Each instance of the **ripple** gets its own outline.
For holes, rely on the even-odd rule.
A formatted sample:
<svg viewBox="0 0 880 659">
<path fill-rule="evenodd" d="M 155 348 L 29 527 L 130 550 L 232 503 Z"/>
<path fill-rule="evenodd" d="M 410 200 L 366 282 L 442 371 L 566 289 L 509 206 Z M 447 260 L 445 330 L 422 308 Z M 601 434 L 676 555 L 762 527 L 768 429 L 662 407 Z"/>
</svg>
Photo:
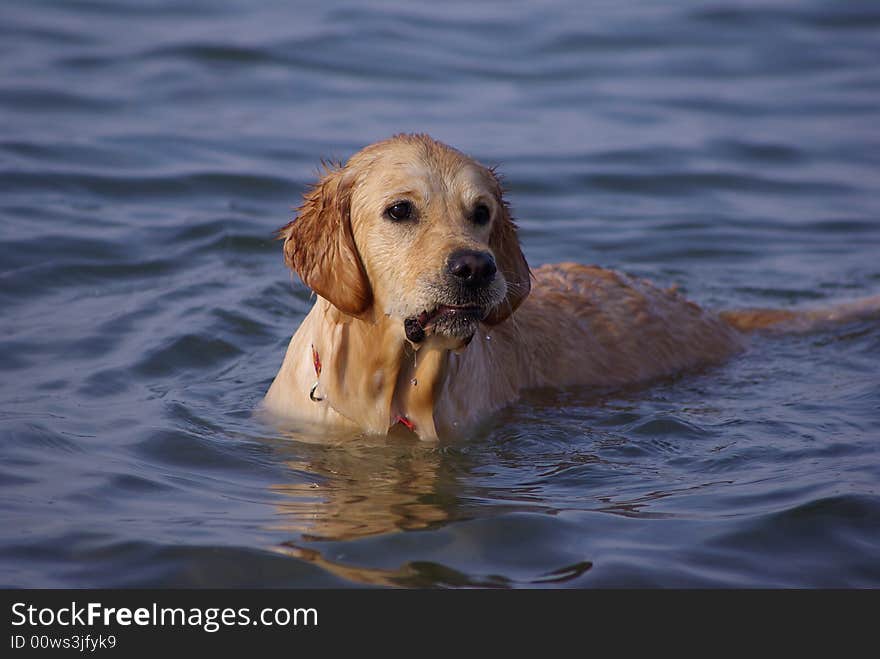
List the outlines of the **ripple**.
<svg viewBox="0 0 880 659">
<path fill-rule="evenodd" d="M 657 442 L 663 442 L 658 438 L 664 436 L 698 438 L 702 438 L 712 435 L 707 430 L 683 419 L 669 416 L 664 416 L 657 418 L 652 418 L 646 421 L 641 421 L 630 428 L 629 432 L 639 435 L 655 437 Z"/>
<path fill-rule="evenodd" d="M 0 87 L 0 103 L 16 111 L 31 111 L 63 113 L 68 113 L 73 111 L 90 112 L 111 112 L 123 107 L 123 102 L 105 97 L 95 98 L 79 93 L 68 92 L 52 89 L 31 89 Z"/>
<path fill-rule="evenodd" d="M 242 467 L 241 459 L 231 447 L 209 439 L 196 432 L 184 430 L 169 431 L 163 430 L 151 433 L 149 437 L 138 442 L 136 449 L 138 455 L 162 464 L 196 467 L 200 471 L 222 470 L 237 471 Z"/>
<path fill-rule="evenodd" d="M 774 582 L 781 585 L 808 584 L 821 587 L 880 583 L 880 570 L 875 559 L 879 540 L 877 530 L 880 526 L 880 497 L 865 495 L 842 495 L 813 500 L 791 508 L 759 517 L 712 541 L 711 547 L 723 548 L 739 562 L 760 563 L 762 557 L 771 546 L 776 556 L 784 556 L 785 560 L 773 568 Z M 769 572 L 768 566 L 753 565 L 752 569 Z"/>
<path fill-rule="evenodd" d="M 202 370 L 219 366 L 231 358 L 241 354 L 241 350 L 238 346 L 220 338 L 189 333 L 166 341 L 162 347 L 148 350 L 143 358 L 137 361 L 133 367 L 134 372 L 141 376 L 150 378 L 175 374 L 188 370 Z"/>
<path fill-rule="evenodd" d="M 787 23 L 803 25 L 821 30 L 835 30 L 839 29 L 865 31 L 880 26 L 880 12 L 862 7 L 849 6 L 830 10 L 800 8 L 796 9 L 756 8 L 741 9 L 728 7 L 694 10 L 690 15 L 693 20 L 739 27 L 743 26 L 774 25 Z"/>
<path fill-rule="evenodd" d="M 220 42 L 222 43 L 194 43 L 182 44 L 155 49 L 142 53 L 139 57 L 148 58 L 159 57 L 173 59 L 185 59 L 207 64 L 237 64 L 241 65 L 264 64 L 273 64 L 285 61 L 273 54 L 270 49 L 244 46 L 236 46 Z"/>
<path fill-rule="evenodd" d="M 45 551 L 28 551 L 28 544 L 18 543 L 0 549 L 0 556 L 18 562 L 24 572 L 40 572 L 39 580 L 45 587 L 62 588 L 84 583 L 107 588 L 158 587 L 183 587 L 194 588 L 217 587 L 238 588 L 257 587 L 269 580 L 278 587 L 288 586 L 339 587 L 345 583 L 307 562 L 267 551 L 246 547 L 190 544 L 170 545 L 147 541 L 114 541 L 107 535 L 67 534 L 45 539 Z"/>
<path fill-rule="evenodd" d="M 30 266 L 25 266 L 12 271 L 0 274 L 0 280 L 6 288 L 0 291 L 0 298 L 9 302 L 24 301 L 49 292 L 67 288 L 78 288 L 87 285 L 127 282 L 132 280 L 145 279 L 166 275 L 186 267 L 178 259 L 158 259 L 156 260 L 128 263 L 124 262 L 99 263 L 75 260 L 62 262 L 51 262 Z"/>
<path fill-rule="evenodd" d="M 266 195 L 294 198 L 297 187 L 284 177 L 218 172 L 207 172 L 185 175 L 146 177 L 130 177 L 87 175 L 75 172 L 45 171 L 36 173 L 11 171 L 0 171 L 0 191 L 14 191 L 19 193 L 25 190 L 36 191 L 50 189 L 61 189 L 73 193 L 89 193 L 109 199 L 124 199 L 150 197 L 183 197 L 193 195 L 253 196 L 262 198 Z"/>
<path fill-rule="evenodd" d="M 640 194 L 661 195 L 689 195 L 723 190 L 783 194 L 798 193 L 808 195 L 844 194 L 850 189 L 847 185 L 822 181 L 792 181 L 733 173 L 716 173 L 695 172 L 689 173 L 625 174 L 593 174 L 582 178 L 583 184 L 602 190 Z"/>
<path fill-rule="evenodd" d="M 534 587 L 538 585 L 555 585 L 579 578 L 592 567 L 592 563 L 584 561 L 554 569 L 548 572 L 536 575 L 529 579 L 513 579 L 503 575 L 493 574 L 482 575 L 468 574 L 442 564 L 430 561 L 415 561 L 407 563 L 395 569 L 380 569 L 347 565 L 327 559 L 320 552 L 285 542 L 278 548 L 281 553 L 315 563 L 327 572 L 345 577 L 350 581 L 371 585 L 414 588 L 475 588 L 506 589 L 516 587 Z"/>
<path fill-rule="evenodd" d="M 105 399 L 111 396 L 124 394 L 131 385 L 131 375 L 127 368 L 110 368 L 96 371 L 88 375 L 82 385 L 78 387 L 77 393 L 90 398 Z"/>
<path fill-rule="evenodd" d="M 768 163 L 776 163 L 793 164 L 806 162 L 808 158 L 804 149 L 800 149 L 789 145 L 777 143 L 759 143 L 729 139 L 715 142 L 712 147 L 724 153 L 728 153 L 732 159 Z"/>
<path fill-rule="evenodd" d="M 64 433 L 50 428 L 44 423 L 27 423 L 15 425 L 15 430 L 7 429 L 0 430 L 0 436 L 3 436 L 3 442 L 7 447 L 14 446 L 26 449 L 30 452 L 38 450 L 58 451 L 64 453 L 82 453 L 84 449 L 79 441 Z"/>
<path fill-rule="evenodd" d="M 271 327 L 266 323 L 262 322 L 250 315 L 235 310 L 217 309 L 212 312 L 224 330 L 250 339 L 262 337 L 267 338 L 273 336 Z"/>
</svg>

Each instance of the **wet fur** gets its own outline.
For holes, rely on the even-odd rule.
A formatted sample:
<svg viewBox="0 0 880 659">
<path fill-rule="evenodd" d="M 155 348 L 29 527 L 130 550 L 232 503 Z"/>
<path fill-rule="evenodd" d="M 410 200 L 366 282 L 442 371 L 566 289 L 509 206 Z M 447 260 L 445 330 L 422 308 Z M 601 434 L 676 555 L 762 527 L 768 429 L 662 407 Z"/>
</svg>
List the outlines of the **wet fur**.
<svg viewBox="0 0 880 659">
<path fill-rule="evenodd" d="M 526 388 L 583 385 L 610 387 L 636 383 L 723 360 L 744 347 L 745 332 L 769 328 L 802 329 L 872 311 L 880 307 L 880 297 L 821 311 L 806 312 L 755 310 L 710 313 L 671 290 L 600 267 L 568 263 L 541 266 L 530 272 L 520 249 L 517 233 L 495 172 L 455 150 L 424 135 L 403 135 L 366 147 L 343 166 L 330 168 L 305 198 L 297 219 L 280 230 L 286 262 L 320 298 L 291 340 L 280 370 L 265 398 L 265 407 L 273 414 L 312 428 L 336 427 L 385 434 L 405 416 L 424 440 L 461 430 L 517 399 Z M 403 321 L 434 306 L 459 302 L 442 275 L 447 256 L 460 247 L 487 250 L 493 254 L 500 274 L 480 299 L 493 305 L 469 341 L 454 332 L 433 334 L 416 346 L 406 339 Z M 397 225 L 382 216 L 383 208 L 404 193 L 418 201 L 419 221 Z M 467 208 L 480 198 L 493 206 L 491 225 L 480 229 L 467 221 Z M 320 353 L 323 367 L 317 390 L 319 403 L 308 398 L 316 377 L 312 359 L 312 345 Z"/>
</svg>

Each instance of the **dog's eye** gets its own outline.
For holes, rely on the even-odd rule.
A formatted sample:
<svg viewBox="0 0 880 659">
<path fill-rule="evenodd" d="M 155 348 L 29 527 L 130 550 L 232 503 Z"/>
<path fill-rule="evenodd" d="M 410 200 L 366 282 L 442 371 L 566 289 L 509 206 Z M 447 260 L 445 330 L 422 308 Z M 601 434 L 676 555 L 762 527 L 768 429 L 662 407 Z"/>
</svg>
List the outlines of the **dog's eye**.
<svg viewBox="0 0 880 659">
<path fill-rule="evenodd" d="M 411 203 L 407 201 L 402 201 L 394 204 L 386 209 L 385 214 L 388 218 L 394 221 L 404 221 L 412 218 L 413 212 L 413 207 Z"/>
<path fill-rule="evenodd" d="M 485 225 L 489 220 L 491 216 L 489 209 L 485 204 L 479 204 L 474 209 L 472 216 L 472 221 L 478 225 Z"/>
</svg>

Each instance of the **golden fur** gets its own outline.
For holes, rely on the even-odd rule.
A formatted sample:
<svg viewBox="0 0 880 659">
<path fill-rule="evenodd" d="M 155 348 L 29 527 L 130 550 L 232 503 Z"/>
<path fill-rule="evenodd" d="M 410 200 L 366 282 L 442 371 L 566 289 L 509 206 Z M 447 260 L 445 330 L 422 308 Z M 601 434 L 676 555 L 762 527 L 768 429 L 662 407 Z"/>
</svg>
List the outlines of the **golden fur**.
<svg viewBox="0 0 880 659">
<path fill-rule="evenodd" d="M 385 434 L 404 418 L 423 440 L 460 430 L 513 401 L 527 388 L 576 385 L 615 386 L 641 382 L 726 358 L 743 347 L 743 331 L 792 321 L 801 316 L 793 312 L 763 311 L 708 313 L 673 291 L 599 267 L 565 263 L 541 266 L 530 272 L 517 240 L 517 232 L 494 172 L 455 150 L 424 135 L 402 135 L 365 147 L 344 165 L 328 169 L 321 181 L 307 193 L 296 220 L 280 230 L 286 262 L 318 296 L 316 303 L 292 338 L 280 370 L 265 398 L 265 407 L 275 415 L 324 428 L 328 426 Z M 403 322 L 429 310 L 459 303 L 442 283 L 449 255 L 462 248 L 493 254 L 498 273 L 478 298 L 486 313 L 470 336 L 437 330 L 418 343 L 409 339 Z M 398 222 L 387 219 L 388 206 L 407 199 L 416 213 L 412 221 Z M 476 224 L 471 213 L 476 204 L 488 208 L 490 221 Z M 320 377 L 316 378 L 312 347 L 323 362 Z"/>
</svg>

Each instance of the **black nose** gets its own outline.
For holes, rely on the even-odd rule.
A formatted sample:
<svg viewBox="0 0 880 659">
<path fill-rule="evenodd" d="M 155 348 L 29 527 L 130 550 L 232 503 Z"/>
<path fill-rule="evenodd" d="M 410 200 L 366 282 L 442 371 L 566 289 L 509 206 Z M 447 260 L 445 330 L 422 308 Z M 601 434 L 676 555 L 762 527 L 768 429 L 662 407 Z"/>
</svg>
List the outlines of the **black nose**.
<svg viewBox="0 0 880 659">
<path fill-rule="evenodd" d="M 490 253 L 472 250 L 458 250 L 450 255 L 447 264 L 447 272 L 457 279 L 465 286 L 475 288 L 486 286 L 493 281 L 497 270 L 495 262 Z"/>
</svg>

